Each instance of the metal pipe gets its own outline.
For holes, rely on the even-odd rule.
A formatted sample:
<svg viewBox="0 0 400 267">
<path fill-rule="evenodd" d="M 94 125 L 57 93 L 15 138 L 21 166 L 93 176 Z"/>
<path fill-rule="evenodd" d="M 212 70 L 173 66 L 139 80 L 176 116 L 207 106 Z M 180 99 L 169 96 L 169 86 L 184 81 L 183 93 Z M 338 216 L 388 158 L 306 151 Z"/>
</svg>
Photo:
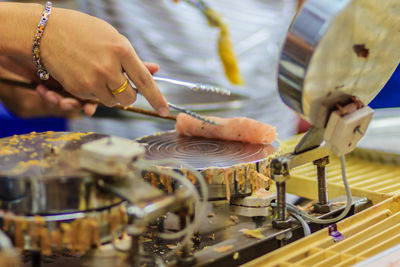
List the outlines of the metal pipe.
<svg viewBox="0 0 400 267">
<path fill-rule="evenodd" d="M 328 194 L 327 187 L 326 170 L 325 165 L 317 164 L 317 170 L 318 190 L 318 195 L 319 203 L 323 205 L 328 203 Z"/>
<path fill-rule="evenodd" d="M 191 266 L 196 262 L 196 258 L 194 256 L 192 252 L 192 242 L 188 242 L 184 245 L 183 245 L 180 251 L 181 253 L 178 257 L 178 265 L 181 266 Z M 180 228 L 181 230 L 185 228 L 190 222 L 190 217 L 186 214 L 180 214 L 179 219 Z"/>
<path fill-rule="evenodd" d="M 128 255 L 127 261 L 131 267 L 140 267 L 140 249 L 139 236 L 133 235 L 131 237 L 131 246 Z"/>
</svg>

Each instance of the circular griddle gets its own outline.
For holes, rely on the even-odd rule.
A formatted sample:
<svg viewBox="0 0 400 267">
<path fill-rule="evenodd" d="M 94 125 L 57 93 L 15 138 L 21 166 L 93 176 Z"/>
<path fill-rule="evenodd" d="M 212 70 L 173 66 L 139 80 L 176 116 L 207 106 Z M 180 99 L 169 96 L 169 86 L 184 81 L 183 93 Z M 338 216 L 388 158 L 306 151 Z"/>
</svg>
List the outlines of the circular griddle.
<svg viewBox="0 0 400 267">
<path fill-rule="evenodd" d="M 254 144 L 232 141 L 226 141 L 194 137 L 182 136 L 174 132 L 166 132 L 141 138 L 136 141 L 147 144 L 146 158 L 152 160 L 159 160 L 169 158 L 175 159 L 179 162 L 187 163 L 197 170 L 202 170 L 213 167 L 226 168 L 248 163 L 256 163 L 264 160 L 276 150 L 271 144 Z M 170 167 L 180 168 L 179 163 Z"/>
<path fill-rule="evenodd" d="M 107 136 L 98 134 L 88 133 L 49 132 L 40 133 L 31 132 L 33 133 L 22 135 L 16 135 L 9 137 L 0 139 L 0 177 L 33 179 L 33 178 L 42 180 L 57 179 L 61 177 L 80 177 L 87 176 L 87 172 L 82 171 L 79 165 L 80 147 L 83 144 Z"/>
</svg>

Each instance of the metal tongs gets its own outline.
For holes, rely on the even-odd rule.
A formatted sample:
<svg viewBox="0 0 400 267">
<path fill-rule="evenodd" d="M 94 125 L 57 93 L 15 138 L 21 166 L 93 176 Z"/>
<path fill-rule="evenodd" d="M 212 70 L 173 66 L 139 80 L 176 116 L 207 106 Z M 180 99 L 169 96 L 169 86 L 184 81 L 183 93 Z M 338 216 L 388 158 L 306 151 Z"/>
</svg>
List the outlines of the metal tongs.
<svg viewBox="0 0 400 267">
<path fill-rule="evenodd" d="M 170 78 L 155 76 L 152 77 L 156 81 L 169 83 L 186 87 L 196 92 L 198 91 L 202 91 L 219 94 L 222 95 L 230 95 L 231 93 L 230 91 L 220 86 L 216 85 L 207 84 L 201 83 L 196 83 L 178 80 Z"/>
<path fill-rule="evenodd" d="M 230 91 L 219 86 L 207 84 L 199 83 L 195 83 L 184 81 L 163 77 L 153 76 L 155 81 L 164 82 L 177 85 L 183 86 L 195 92 L 201 92 L 199 91 L 208 92 L 224 95 L 229 95 L 232 93 Z M 168 106 L 172 109 L 189 115 L 204 122 L 215 125 L 219 125 L 214 121 L 206 118 L 192 111 L 168 102 Z M 35 89 L 37 85 L 36 83 L 29 83 L 13 80 L 8 79 L 0 78 L 0 83 L 2 83 L 14 86 L 23 87 L 29 89 Z M 127 108 L 120 105 L 116 105 L 115 108 L 144 114 L 152 116 L 158 116 L 157 114 L 151 111 L 130 107 Z M 132 81 L 130 81 L 133 88 L 134 88 L 138 94 L 140 92 L 133 85 Z M 91 103 L 101 104 L 100 102 L 91 100 Z M 166 119 L 174 119 L 174 117 L 170 116 Z M 62 92 L 64 96 L 67 92 Z"/>
<path fill-rule="evenodd" d="M 169 83 L 186 87 L 195 92 L 201 92 L 199 91 L 208 92 L 224 95 L 230 95 L 231 93 L 230 91 L 217 85 L 213 85 L 201 83 L 195 83 L 168 78 L 165 77 L 153 76 L 153 79 L 156 81 Z M 214 121 L 206 118 L 192 111 L 168 102 L 168 106 L 172 109 L 189 115 L 195 118 L 210 124 L 219 125 Z"/>
</svg>

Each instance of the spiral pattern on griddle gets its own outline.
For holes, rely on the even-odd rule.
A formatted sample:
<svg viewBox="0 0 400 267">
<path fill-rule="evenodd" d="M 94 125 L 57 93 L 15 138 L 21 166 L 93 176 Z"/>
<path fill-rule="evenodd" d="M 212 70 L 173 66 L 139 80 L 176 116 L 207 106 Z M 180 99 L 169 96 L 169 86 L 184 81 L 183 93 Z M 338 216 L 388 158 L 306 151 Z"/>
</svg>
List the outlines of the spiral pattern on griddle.
<svg viewBox="0 0 400 267">
<path fill-rule="evenodd" d="M 177 160 L 179 162 L 184 162 L 199 170 L 215 167 L 229 167 L 241 164 L 258 162 L 265 159 L 275 151 L 272 145 L 241 143 L 243 142 L 217 140 L 198 137 L 181 136 L 174 132 L 168 132 L 141 138 L 137 141 L 147 144 L 146 158 L 152 160 L 159 160 L 168 158 Z M 178 168 L 180 166 L 171 166 Z"/>
</svg>

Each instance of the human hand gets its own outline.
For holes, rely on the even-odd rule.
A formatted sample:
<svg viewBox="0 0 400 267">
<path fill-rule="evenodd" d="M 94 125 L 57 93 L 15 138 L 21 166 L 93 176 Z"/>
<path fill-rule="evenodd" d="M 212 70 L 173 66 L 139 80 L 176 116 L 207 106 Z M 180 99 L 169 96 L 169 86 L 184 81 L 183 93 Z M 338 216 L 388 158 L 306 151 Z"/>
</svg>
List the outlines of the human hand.
<svg viewBox="0 0 400 267">
<path fill-rule="evenodd" d="M 110 92 L 120 87 L 126 81 L 125 72 L 137 88 L 161 116 L 168 116 L 168 106 L 166 100 L 160 92 L 151 76 L 153 65 L 146 64 L 140 60 L 130 42 L 115 29 L 104 21 L 79 12 L 65 9 L 53 8 L 52 13 L 47 25 L 40 45 L 42 62 L 52 77 L 59 82 L 66 91 L 81 99 L 97 99 L 108 107 L 119 103 L 124 106 L 132 104 L 136 99 L 136 93 L 130 85 L 126 90 L 116 95 Z"/>
<path fill-rule="evenodd" d="M 21 118 L 29 118 L 52 117 L 68 117 L 66 118 L 76 117 L 81 115 L 80 110 L 75 108 L 62 108 L 58 105 L 55 105 L 49 102 L 44 99 L 35 91 L 29 90 L 22 88 L 16 87 L 12 87 L 8 85 L 4 85 L 0 84 L 0 99 L 3 105 L 14 115 Z"/>
<path fill-rule="evenodd" d="M 86 115 L 91 116 L 96 111 L 97 105 L 83 102 L 78 99 L 71 97 L 64 97 L 58 93 L 63 91 L 62 86 L 52 78 L 46 81 L 40 81 L 32 65 L 20 58 L 4 56 L 0 56 L 0 77 L 20 81 L 40 83 L 37 87 L 35 92 L 16 87 L 6 86 L 2 86 L 0 97 L 8 109 L 18 116 L 27 118 L 29 117 L 52 116 L 65 116 L 69 117 L 78 115 L 82 109 Z"/>
</svg>

